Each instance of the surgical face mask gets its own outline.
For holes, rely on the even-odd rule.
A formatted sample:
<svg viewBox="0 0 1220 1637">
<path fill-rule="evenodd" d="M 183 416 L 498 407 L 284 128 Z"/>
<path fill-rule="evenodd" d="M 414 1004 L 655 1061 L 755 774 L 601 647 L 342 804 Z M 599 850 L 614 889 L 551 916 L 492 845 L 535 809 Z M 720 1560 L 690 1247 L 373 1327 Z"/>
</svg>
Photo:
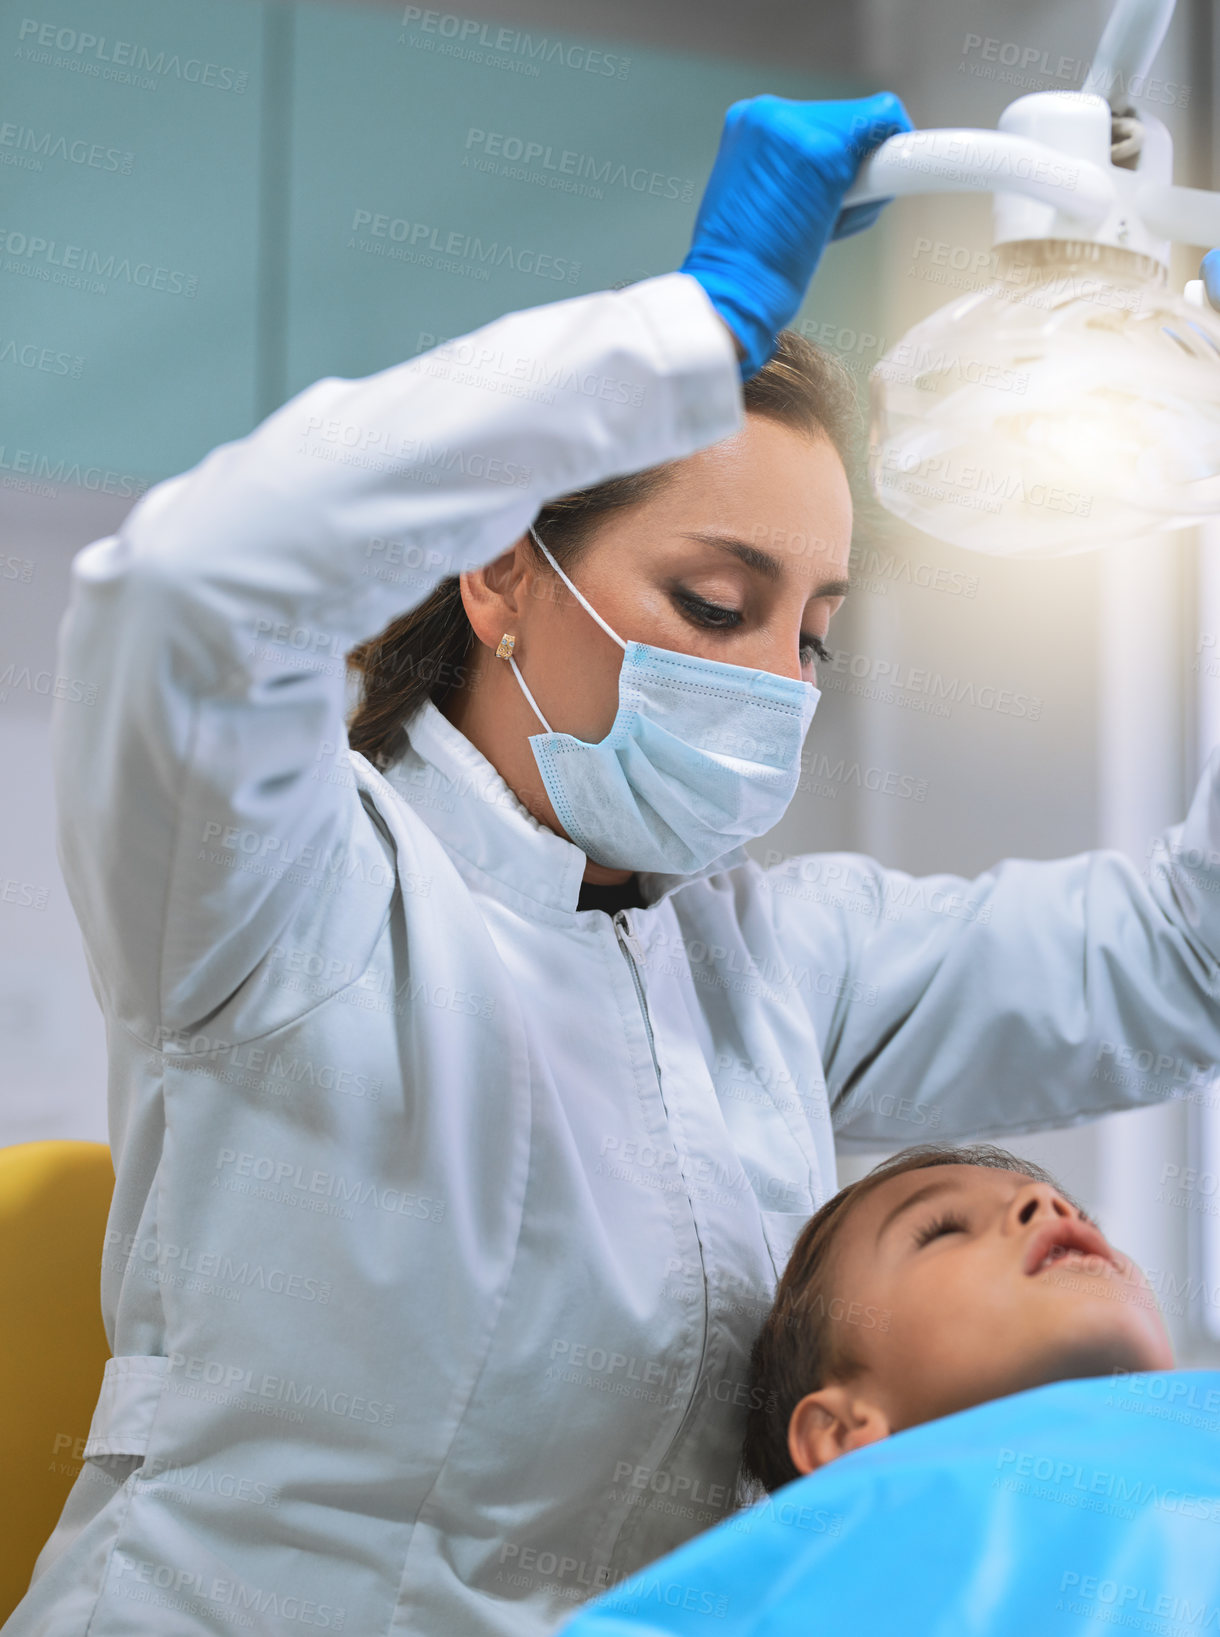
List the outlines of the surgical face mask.
<svg viewBox="0 0 1220 1637">
<path fill-rule="evenodd" d="M 608 867 L 678 874 L 695 874 L 745 841 L 763 835 L 783 816 L 798 786 L 801 748 L 821 692 L 808 682 L 621 639 L 596 612 L 531 528 L 530 534 L 574 596 L 624 652 L 619 678 L 619 705 L 609 732 L 601 742 L 589 743 L 550 728 L 512 657 L 509 662 L 528 702 L 546 730 L 529 741 L 557 817 L 569 836 L 591 860 Z"/>
</svg>

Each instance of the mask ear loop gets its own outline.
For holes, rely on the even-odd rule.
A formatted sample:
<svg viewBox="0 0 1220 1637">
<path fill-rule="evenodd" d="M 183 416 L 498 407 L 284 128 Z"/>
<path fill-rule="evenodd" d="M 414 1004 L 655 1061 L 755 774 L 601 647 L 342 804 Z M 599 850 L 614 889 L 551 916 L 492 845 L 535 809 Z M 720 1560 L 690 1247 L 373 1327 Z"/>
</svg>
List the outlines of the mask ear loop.
<svg viewBox="0 0 1220 1637">
<path fill-rule="evenodd" d="M 528 531 L 556 572 L 591 616 L 602 628 L 625 652 L 627 645 L 596 611 L 564 572 L 545 545 L 540 539 L 531 524 Z"/>
<path fill-rule="evenodd" d="M 510 657 L 509 663 L 528 702 L 541 722 L 546 732 L 550 733 L 554 731 L 550 726 L 541 712 L 520 671 L 515 658 Z"/>
<path fill-rule="evenodd" d="M 625 652 L 627 645 L 609 626 L 567 576 L 531 525 L 528 531 L 556 572 L 591 616 Z M 525 697 L 544 728 L 549 733 L 554 731 L 544 717 L 525 681 L 514 658 L 510 656 L 509 662 Z"/>
</svg>

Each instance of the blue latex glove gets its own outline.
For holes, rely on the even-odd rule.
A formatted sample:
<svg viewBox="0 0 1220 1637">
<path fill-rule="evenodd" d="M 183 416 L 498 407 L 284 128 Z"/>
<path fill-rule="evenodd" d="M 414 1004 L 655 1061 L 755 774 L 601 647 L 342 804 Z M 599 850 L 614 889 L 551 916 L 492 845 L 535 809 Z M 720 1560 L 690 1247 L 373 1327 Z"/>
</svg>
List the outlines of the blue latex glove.
<svg viewBox="0 0 1220 1637">
<path fill-rule="evenodd" d="M 1203 257 L 1200 269 L 1200 276 L 1204 283 L 1207 300 L 1213 309 L 1220 310 L 1220 250 L 1211 250 Z"/>
<path fill-rule="evenodd" d="M 697 278 L 746 351 L 741 366 L 743 381 L 758 371 L 773 353 L 778 333 L 797 313 L 826 243 L 871 226 L 886 200 L 841 210 L 841 198 L 854 181 L 861 159 L 888 137 L 913 128 L 900 100 L 890 92 L 847 101 L 803 102 L 766 94 L 733 103 L 726 113 L 720 146 L 697 216 L 691 248 L 679 270 Z"/>
</svg>

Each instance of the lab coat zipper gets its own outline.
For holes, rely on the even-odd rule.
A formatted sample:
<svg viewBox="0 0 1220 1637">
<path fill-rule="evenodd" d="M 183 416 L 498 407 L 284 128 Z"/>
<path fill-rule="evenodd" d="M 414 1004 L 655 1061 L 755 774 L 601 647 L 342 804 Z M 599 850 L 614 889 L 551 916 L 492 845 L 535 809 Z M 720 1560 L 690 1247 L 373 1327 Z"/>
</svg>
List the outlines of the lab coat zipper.
<svg viewBox="0 0 1220 1637">
<path fill-rule="evenodd" d="M 658 1089 L 661 1090 L 661 1076 L 655 1046 L 655 1040 L 638 967 L 647 964 L 643 949 L 631 925 L 628 911 L 620 910 L 614 914 L 613 921 L 620 945 L 631 971 L 657 1077 Z"/>
<path fill-rule="evenodd" d="M 614 914 L 613 921 L 621 950 L 631 971 L 653 1061 L 659 1093 L 664 1108 L 664 1094 L 654 1035 L 638 966 L 647 964 L 643 948 L 631 925 L 629 911 L 621 910 Z M 695 1219 L 695 1235 L 699 1248 L 704 1310 L 700 1358 L 692 1383 L 690 1400 L 684 1409 L 678 1425 L 656 1470 L 661 1470 L 678 1444 L 695 1410 L 707 1355 L 710 1326 L 706 1265 Z"/>
</svg>

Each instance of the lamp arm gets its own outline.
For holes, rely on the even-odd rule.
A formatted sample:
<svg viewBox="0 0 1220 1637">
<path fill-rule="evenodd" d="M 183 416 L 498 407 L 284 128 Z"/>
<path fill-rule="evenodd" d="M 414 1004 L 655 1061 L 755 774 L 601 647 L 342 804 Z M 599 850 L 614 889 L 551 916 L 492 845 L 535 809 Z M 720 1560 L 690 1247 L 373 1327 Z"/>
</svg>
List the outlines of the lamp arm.
<svg viewBox="0 0 1220 1637">
<path fill-rule="evenodd" d="M 1097 226 L 1115 204 L 1115 184 L 1100 166 L 1062 153 L 1030 138 L 1000 131 L 964 128 L 943 128 L 902 133 L 887 139 L 865 159 L 842 202 L 843 208 L 900 195 L 941 192 L 1017 192 L 1044 203 L 1088 226 Z"/>
<path fill-rule="evenodd" d="M 1104 30 L 1086 78 L 1086 89 L 1105 97 L 1115 113 L 1124 113 L 1130 108 L 1132 97 L 1130 89 L 1133 82 L 1145 79 L 1170 23 L 1175 7 L 1175 0 L 1117 0 Z"/>
<path fill-rule="evenodd" d="M 1169 240 L 1210 249 L 1220 246 L 1220 192 L 1150 182 L 1134 186 L 1134 208 L 1151 232 Z"/>
</svg>

